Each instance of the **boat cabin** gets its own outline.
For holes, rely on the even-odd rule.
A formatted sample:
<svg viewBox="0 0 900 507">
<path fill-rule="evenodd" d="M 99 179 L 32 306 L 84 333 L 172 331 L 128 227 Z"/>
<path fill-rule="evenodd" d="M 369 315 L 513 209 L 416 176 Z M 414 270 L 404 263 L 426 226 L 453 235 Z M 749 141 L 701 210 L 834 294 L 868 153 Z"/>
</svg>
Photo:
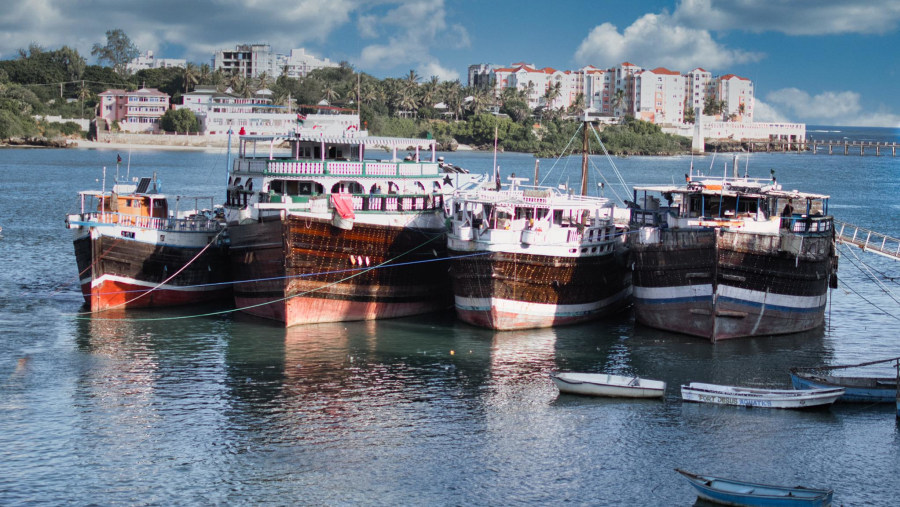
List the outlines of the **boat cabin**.
<svg viewBox="0 0 900 507">
<path fill-rule="evenodd" d="M 832 220 L 828 213 L 828 195 L 783 190 L 775 180 L 753 179 L 749 178 L 688 180 L 684 186 L 635 187 L 631 207 L 631 227 L 692 228 L 721 228 L 746 230 L 776 234 L 783 229 L 797 233 L 813 233 L 831 230 Z"/>
<path fill-rule="evenodd" d="M 435 139 L 421 139 L 373 137 L 358 129 L 360 119 L 355 115 L 314 115 L 310 114 L 296 131 L 279 136 L 241 136 L 237 158 L 233 163 L 227 189 L 226 208 L 233 215 L 228 221 L 279 213 L 283 211 L 298 212 L 321 212 L 321 203 L 329 201 L 321 196 L 349 194 L 355 212 L 420 212 L 424 210 L 439 210 L 443 204 L 443 197 L 453 192 L 465 178 L 466 174 L 450 170 L 450 165 L 437 160 Z"/>
</svg>

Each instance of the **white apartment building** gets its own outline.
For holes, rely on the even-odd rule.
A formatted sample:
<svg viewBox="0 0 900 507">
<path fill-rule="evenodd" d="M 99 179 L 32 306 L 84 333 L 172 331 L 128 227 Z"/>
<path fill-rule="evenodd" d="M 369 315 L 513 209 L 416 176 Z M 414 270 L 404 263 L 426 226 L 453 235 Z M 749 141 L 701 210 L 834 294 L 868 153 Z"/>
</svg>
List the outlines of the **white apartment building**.
<svg viewBox="0 0 900 507">
<path fill-rule="evenodd" d="M 271 50 L 270 44 L 245 44 L 235 46 L 235 50 L 220 50 L 215 53 L 213 64 L 214 70 L 220 70 L 227 74 L 236 73 L 246 78 L 254 78 L 266 73 L 273 78 L 279 76 L 281 72 L 276 56 Z"/>
<path fill-rule="evenodd" d="M 711 73 L 702 68 L 698 67 L 685 74 L 685 96 L 688 100 L 686 105 L 690 110 L 696 111 L 698 107 L 702 114 L 706 97 L 715 96 L 717 90 L 716 83 Z"/>
<path fill-rule="evenodd" d="M 491 89 L 498 97 L 505 88 L 512 87 L 527 94 L 529 107 L 536 108 L 541 106 L 564 110 L 574 104 L 579 94 L 583 94 L 585 107 L 593 114 L 601 116 L 620 117 L 628 115 L 657 123 L 683 123 L 686 109 L 702 111 L 708 96 L 725 103 L 724 111 L 718 119 L 752 123 L 753 111 L 753 86 L 750 80 L 731 74 L 716 78 L 705 69 L 696 68 L 684 74 L 664 68 L 646 70 L 627 61 L 608 69 L 587 66 L 574 71 L 562 71 L 551 68 L 538 69 L 534 64 L 519 62 L 504 68 L 483 64 L 468 66 L 469 86 Z M 560 94 L 547 105 L 545 96 L 548 89 L 560 82 Z"/>
<path fill-rule="evenodd" d="M 305 77 L 313 70 L 325 68 L 334 68 L 339 67 L 339 64 L 332 62 L 327 58 L 323 59 L 319 59 L 313 55 L 309 54 L 302 48 L 291 49 L 290 54 L 285 57 L 281 55 L 276 55 L 280 57 L 281 71 L 285 72 L 288 77 L 295 78 Z"/>
<path fill-rule="evenodd" d="M 228 91 L 220 92 L 211 86 L 198 86 L 194 91 L 183 95 L 183 104 L 179 107 L 190 109 L 197 117 L 200 123 L 200 133 L 213 136 L 227 136 L 230 129 L 234 135 L 250 134 L 254 135 L 279 134 L 290 131 L 297 123 L 297 115 L 290 112 L 288 107 L 273 105 L 270 92 L 261 89 L 254 97 L 242 97 Z"/>
<path fill-rule="evenodd" d="M 685 77 L 678 72 L 660 67 L 652 70 L 644 70 L 634 74 L 634 108 L 633 113 L 636 118 L 658 124 L 682 124 L 684 117 L 685 89 Z"/>
<path fill-rule="evenodd" d="M 129 73 L 133 73 L 141 70 L 148 69 L 163 68 L 178 67 L 182 68 L 186 67 L 186 59 L 173 59 L 155 58 L 153 51 L 147 51 L 129 62 L 126 67 Z"/>
<path fill-rule="evenodd" d="M 720 101 L 724 102 L 724 108 L 722 114 L 722 120 L 730 119 L 740 122 L 752 122 L 753 114 L 753 83 L 748 79 L 737 76 L 733 74 L 728 74 L 719 78 L 717 84 L 717 96 Z"/>
<path fill-rule="evenodd" d="M 308 53 L 303 48 L 291 49 L 289 56 L 272 52 L 270 45 L 266 44 L 246 44 L 236 46 L 234 50 L 218 50 L 214 57 L 214 69 L 222 71 L 227 74 L 236 73 L 248 78 L 255 78 L 265 73 L 274 79 L 284 74 L 293 78 L 305 77 L 313 70 L 330 67 L 336 67 L 340 65 L 327 59 L 320 59 Z"/>
</svg>

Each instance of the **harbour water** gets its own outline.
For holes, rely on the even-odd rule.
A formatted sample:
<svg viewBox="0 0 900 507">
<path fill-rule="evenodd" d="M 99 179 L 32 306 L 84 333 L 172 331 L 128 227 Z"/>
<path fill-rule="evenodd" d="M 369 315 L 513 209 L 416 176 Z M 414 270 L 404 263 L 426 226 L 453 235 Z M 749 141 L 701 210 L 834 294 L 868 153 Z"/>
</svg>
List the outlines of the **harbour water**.
<svg viewBox="0 0 900 507">
<path fill-rule="evenodd" d="M 456 322 L 450 312 L 396 320 L 304 326 L 287 329 L 212 307 L 84 315 L 66 214 L 77 211 L 76 191 L 102 186 L 102 166 L 107 165 L 107 189 L 115 173 L 116 150 L 0 150 L 0 465 L 0 505 L 34 504 L 165 505 L 171 504 L 436 505 L 582 504 L 587 505 L 692 505 L 697 497 L 673 468 L 760 482 L 833 488 L 836 505 L 897 505 L 900 500 L 900 432 L 892 406 L 837 406 L 818 412 L 773 411 L 681 403 L 678 386 L 691 381 L 789 388 L 789 367 L 851 363 L 900 355 L 897 297 L 900 263 L 840 246 L 840 288 L 832 291 L 825 328 L 797 335 L 729 341 L 712 345 L 702 340 L 635 326 L 629 313 L 586 325 L 520 332 L 491 332 Z M 830 212 L 838 219 L 900 238 L 899 162 L 897 158 L 795 154 L 751 154 L 748 167 L 751 176 L 767 177 L 772 168 L 784 188 L 831 194 Z M 122 155 L 121 175 L 146 176 L 156 171 L 167 193 L 224 196 L 225 152 L 136 151 Z M 670 385 L 663 401 L 587 399 L 558 394 L 547 375 L 552 370 L 605 371 L 664 380 Z M 690 157 L 612 159 L 628 185 L 681 182 L 691 163 Z M 578 184 L 579 157 L 561 162 L 541 161 L 545 184 Z M 500 154 L 501 173 L 532 178 L 534 158 L 523 154 Z M 445 153 L 447 160 L 482 173 L 490 170 L 492 153 Z M 694 157 L 694 169 L 721 176 L 732 155 Z M 593 164 L 611 181 L 603 191 L 610 197 L 615 187 L 608 159 L 594 156 Z"/>
</svg>

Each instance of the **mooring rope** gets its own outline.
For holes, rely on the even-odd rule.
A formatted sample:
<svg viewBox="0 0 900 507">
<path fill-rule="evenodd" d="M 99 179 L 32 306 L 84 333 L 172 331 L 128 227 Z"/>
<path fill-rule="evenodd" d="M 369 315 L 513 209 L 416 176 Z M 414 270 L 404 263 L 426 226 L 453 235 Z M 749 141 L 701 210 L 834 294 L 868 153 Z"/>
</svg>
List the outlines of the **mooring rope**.
<svg viewBox="0 0 900 507">
<path fill-rule="evenodd" d="M 208 248 L 216 242 L 218 238 L 226 229 L 223 228 L 191 259 L 183 266 L 170 276 L 162 281 L 158 284 L 150 289 L 142 292 L 142 293 L 135 297 L 122 303 L 96 311 L 86 312 L 78 312 L 82 315 L 99 313 L 120 308 L 125 306 L 153 292 L 177 276 L 205 253 Z"/>
<path fill-rule="evenodd" d="M 223 315 L 281 302 L 325 289 L 332 286 L 346 281 L 376 269 L 392 268 L 397 266 L 431 262 L 445 261 L 451 259 L 487 255 L 493 252 L 481 252 L 465 255 L 439 258 L 428 260 L 415 261 L 399 264 L 389 264 L 403 257 L 442 237 L 441 234 L 436 236 L 413 248 L 381 263 L 364 269 L 354 269 L 340 270 L 335 272 L 358 271 L 358 272 L 331 283 L 300 293 L 274 300 L 242 307 L 192 315 L 171 317 L 141 318 L 99 318 L 91 317 L 92 313 L 82 312 L 63 315 L 70 315 L 80 320 L 129 321 L 136 322 L 149 321 L 184 320 L 194 318 Z M 259 279 L 259 281 L 288 278 L 289 277 L 276 277 L 268 279 Z M 228 282 L 231 283 L 249 283 L 257 280 L 247 280 L 238 282 Z M 299 276 L 314 276 L 317 274 L 296 275 Z M 320 274 L 329 274 L 325 272 Z"/>
</svg>

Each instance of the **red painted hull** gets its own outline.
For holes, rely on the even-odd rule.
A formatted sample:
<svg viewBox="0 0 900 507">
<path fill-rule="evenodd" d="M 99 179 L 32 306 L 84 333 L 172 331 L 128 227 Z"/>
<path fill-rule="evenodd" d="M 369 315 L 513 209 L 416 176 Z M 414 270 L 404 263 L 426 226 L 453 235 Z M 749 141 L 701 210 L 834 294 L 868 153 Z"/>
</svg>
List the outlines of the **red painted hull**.
<svg viewBox="0 0 900 507">
<path fill-rule="evenodd" d="M 210 302 L 227 298 L 231 295 L 231 287 L 199 291 L 188 291 L 170 288 L 164 286 L 154 289 L 145 285 L 117 280 L 106 280 L 97 284 L 92 288 L 90 282 L 81 285 L 83 296 L 93 312 L 102 311 L 117 308 L 146 308 L 180 306 Z"/>
</svg>

